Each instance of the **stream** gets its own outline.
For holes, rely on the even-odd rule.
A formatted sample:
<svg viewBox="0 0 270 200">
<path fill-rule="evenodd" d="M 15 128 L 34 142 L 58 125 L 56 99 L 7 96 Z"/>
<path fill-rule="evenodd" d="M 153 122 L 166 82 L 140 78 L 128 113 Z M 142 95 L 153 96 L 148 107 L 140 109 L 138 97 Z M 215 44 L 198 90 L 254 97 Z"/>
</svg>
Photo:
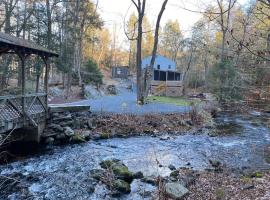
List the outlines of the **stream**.
<svg viewBox="0 0 270 200">
<path fill-rule="evenodd" d="M 216 119 L 218 133 L 224 133 L 223 135 L 212 137 L 207 134 L 202 130 L 200 134 L 193 135 L 189 134 L 178 136 L 170 136 L 164 140 L 159 137 L 144 136 L 125 138 L 118 138 L 96 141 L 90 141 L 83 144 L 79 144 L 63 146 L 50 146 L 44 153 L 20 160 L 15 162 L 0 166 L 0 176 L 19 178 L 20 183 L 17 186 L 5 193 L 1 191 L 0 199 L 98 199 L 110 199 L 107 188 L 103 185 L 98 184 L 94 185 L 90 176 L 91 169 L 100 168 L 99 164 L 102 160 L 114 158 L 120 159 L 129 167 L 130 171 L 135 172 L 142 171 L 144 175 L 165 176 L 169 175 L 171 171 L 168 167 L 170 165 L 177 167 L 188 167 L 197 170 L 204 170 L 211 167 L 209 163 L 209 159 L 220 161 L 222 164 L 233 170 L 260 170 L 269 169 L 270 165 L 266 163 L 264 156 L 264 150 L 266 146 L 270 145 L 270 129 L 266 127 L 266 122 L 270 117 L 270 115 L 256 112 L 246 115 L 242 115 L 220 114 Z M 150 193 L 155 190 L 154 186 L 135 180 L 132 184 L 132 189 L 131 193 L 120 198 L 121 199 L 143 199 L 142 193 Z M 90 191 L 92 187 L 96 188 L 94 192 Z M 147 200 L 147 195 L 143 197 Z"/>
</svg>

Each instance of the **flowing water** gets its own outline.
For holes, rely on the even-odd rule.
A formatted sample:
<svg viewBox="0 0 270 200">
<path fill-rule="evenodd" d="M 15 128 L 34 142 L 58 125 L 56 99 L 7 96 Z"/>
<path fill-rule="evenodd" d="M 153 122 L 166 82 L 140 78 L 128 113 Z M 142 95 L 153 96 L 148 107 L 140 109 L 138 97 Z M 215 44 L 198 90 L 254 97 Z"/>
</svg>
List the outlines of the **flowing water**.
<svg viewBox="0 0 270 200">
<path fill-rule="evenodd" d="M 0 198 L 19 199 L 109 199 L 107 189 L 102 185 L 96 184 L 94 194 L 90 190 L 93 184 L 89 174 L 91 169 L 99 168 L 100 160 L 115 158 L 122 160 L 129 168 L 133 172 L 141 171 L 146 175 L 159 175 L 166 176 L 171 172 L 167 166 L 171 164 L 177 167 L 187 166 L 197 170 L 203 170 L 211 167 L 209 164 L 209 159 L 222 161 L 221 163 L 232 169 L 241 170 L 245 169 L 256 170 L 260 170 L 270 168 L 264 158 L 264 150 L 266 146 L 270 145 L 270 132 L 265 123 L 269 119 L 268 115 L 257 113 L 253 113 L 246 116 L 223 114 L 216 119 L 218 126 L 216 131 L 224 135 L 211 137 L 203 131 L 199 134 L 194 135 L 188 134 L 181 136 L 172 136 L 165 140 L 158 137 L 145 136 L 125 138 L 117 138 L 90 142 L 78 145 L 70 145 L 59 147 L 52 147 L 45 153 L 19 161 L 14 162 L 6 165 L 0 166 L 0 175 L 12 177 L 15 174 L 20 174 L 21 184 L 23 187 L 17 190 L 12 190 L 7 194 L 1 194 Z M 156 189 L 152 186 L 136 180 L 132 183 L 132 193 L 121 198 L 124 199 L 142 199 L 142 195 L 143 191 L 150 192 Z"/>
</svg>

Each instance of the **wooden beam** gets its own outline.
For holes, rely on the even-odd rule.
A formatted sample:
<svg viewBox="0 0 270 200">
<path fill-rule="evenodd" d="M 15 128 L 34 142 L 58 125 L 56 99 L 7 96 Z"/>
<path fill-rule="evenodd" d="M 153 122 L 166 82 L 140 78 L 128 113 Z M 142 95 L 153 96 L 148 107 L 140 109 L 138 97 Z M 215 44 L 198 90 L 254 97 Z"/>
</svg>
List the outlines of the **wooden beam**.
<svg viewBox="0 0 270 200">
<path fill-rule="evenodd" d="M 44 87 L 46 95 L 45 102 L 46 107 L 45 112 L 46 110 L 46 116 L 48 117 L 49 112 L 48 111 L 48 86 L 49 70 L 49 57 L 47 56 L 43 56 L 42 58 L 45 64 L 45 83 L 44 81 L 45 89 Z"/>
</svg>

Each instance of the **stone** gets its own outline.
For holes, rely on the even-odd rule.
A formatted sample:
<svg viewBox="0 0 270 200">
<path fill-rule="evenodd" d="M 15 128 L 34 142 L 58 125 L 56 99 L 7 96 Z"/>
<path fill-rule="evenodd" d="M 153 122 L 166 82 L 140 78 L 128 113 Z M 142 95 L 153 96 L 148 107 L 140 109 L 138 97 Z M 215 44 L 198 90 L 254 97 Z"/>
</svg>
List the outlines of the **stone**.
<svg viewBox="0 0 270 200">
<path fill-rule="evenodd" d="M 87 131 L 82 131 L 81 135 L 83 136 L 86 141 L 87 139 L 87 141 L 91 139 L 91 131 L 89 131 L 85 130 Z"/>
<path fill-rule="evenodd" d="M 187 126 L 187 123 L 183 120 L 181 120 L 177 123 L 181 126 Z"/>
<path fill-rule="evenodd" d="M 188 194 L 189 190 L 182 185 L 181 183 L 177 182 L 169 182 L 171 183 L 166 183 L 165 186 L 165 191 L 168 196 L 169 197 L 173 199 L 178 200 L 182 198 L 186 195 Z"/>
<path fill-rule="evenodd" d="M 101 167 L 101 168 L 105 169 L 109 169 L 113 166 L 112 165 L 117 163 L 121 161 L 118 159 L 112 159 L 110 160 L 104 160 L 99 163 Z"/>
<path fill-rule="evenodd" d="M 92 184 L 88 184 L 87 187 L 87 192 L 90 194 L 94 193 L 95 189 L 95 186 Z"/>
<path fill-rule="evenodd" d="M 169 169 L 173 171 L 174 170 L 176 170 L 176 167 L 174 165 L 170 164 L 168 167 Z"/>
<path fill-rule="evenodd" d="M 60 125 L 63 127 L 67 127 L 68 126 L 73 127 L 73 122 L 74 124 L 73 120 L 68 120 L 70 121 L 66 121 L 60 122 Z"/>
<path fill-rule="evenodd" d="M 166 135 L 162 136 L 161 135 L 160 140 L 169 140 L 170 138 L 170 136 Z"/>
<path fill-rule="evenodd" d="M 157 183 L 157 179 L 153 176 L 147 176 L 141 179 L 141 181 L 145 183 L 147 183 L 152 185 L 156 185 Z"/>
<path fill-rule="evenodd" d="M 147 198 L 147 199 L 153 195 L 153 191 L 142 190 L 144 191 L 140 191 L 139 193 L 142 198 L 143 196 L 143 199 Z"/>
<path fill-rule="evenodd" d="M 190 126 L 193 126 L 193 122 L 191 120 L 187 120 L 189 121 L 186 121 L 186 124 Z"/>
<path fill-rule="evenodd" d="M 117 178 L 125 181 L 129 183 L 131 183 L 134 178 L 133 175 L 133 173 L 129 171 L 127 166 L 120 162 L 121 161 L 117 159 L 113 159 L 111 160 L 105 160 L 100 163 L 100 165 L 102 168 L 112 170 L 113 173 L 116 178 L 117 176 Z"/>
<path fill-rule="evenodd" d="M 94 140 L 99 140 L 100 139 L 100 135 L 98 133 L 94 133 L 91 135 L 91 139 Z"/>
<path fill-rule="evenodd" d="M 170 177 L 177 178 L 178 178 L 179 172 L 178 170 L 174 170 L 176 171 L 172 171 L 170 174 Z"/>
<path fill-rule="evenodd" d="M 128 170 L 128 166 L 127 168 L 124 164 L 120 163 L 118 163 L 112 166 L 112 170 L 114 174 L 117 178 L 125 181 L 129 183 L 131 183 L 134 178 L 133 177 L 133 173 Z"/>
<path fill-rule="evenodd" d="M 70 138 L 70 142 L 75 143 L 81 143 L 86 142 L 86 141 L 82 135 L 76 134 L 74 136 L 73 134 Z"/>
<path fill-rule="evenodd" d="M 49 144 L 49 145 L 53 144 L 55 140 L 54 139 L 53 137 L 49 137 L 45 139 L 45 144 Z"/>
<path fill-rule="evenodd" d="M 262 178 L 263 177 L 263 173 L 259 172 L 255 172 L 251 174 L 251 177 L 254 178 Z"/>
<path fill-rule="evenodd" d="M 117 179 L 113 181 L 112 184 L 112 189 L 123 194 L 127 194 L 131 192 L 131 189 L 130 184 L 123 180 Z"/>
<path fill-rule="evenodd" d="M 53 124 L 48 125 L 48 128 L 53 129 L 55 131 L 59 132 L 63 132 L 64 130 L 64 129 L 61 125 L 52 123 Z"/>
<path fill-rule="evenodd" d="M 82 124 L 80 119 L 78 118 L 79 119 L 75 118 L 73 121 L 73 128 L 77 129 L 81 129 L 79 128 L 83 127 L 83 124 Z"/>
<path fill-rule="evenodd" d="M 180 178 L 179 183 L 180 181 L 183 186 L 188 187 L 191 185 L 195 184 L 196 179 L 194 175 L 190 174 L 189 174 L 185 176 Z"/>
<path fill-rule="evenodd" d="M 135 178 L 133 179 L 142 179 L 144 176 L 142 172 L 140 171 L 135 173 L 134 173 L 133 177 Z"/>
<path fill-rule="evenodd" d="M 252 184 L 247 184 L 243 186 L 242 189 L 243 190 L 255 189 L 253 188 L 256 187 Z"/>
<path fill-rule="evenodd" d="M 220 168 L 221 166 L 221 162 L 216 160 L 209 160 L 209 162 L 212 166 L 212 167 L 216 168 Z"/>
<path fill-rule="evenodd" d="M 74 130 L 69 127 L 66 127 L 64 128 L 65 132 L 64 130 L 65 135 L 69 137 L 74 135 L 74 133 L 75 135 Z"/>
<path fill-rule="evenodd" d="M 64 116 L 63 114 L 61 117 L 61 115 L 57 117 L 54 117 L 52 120 L 55 122 L 66 121 L 72 119 L 72 118 L 71 114 L 67 114 L 67 115 Z"/>
<path fill-rule="evenodd" d="M 110 134 L 108 133 L 101 133 L 99 137 L 101 139 L 109 139 L 110 138 Z"/>
<path fill-rule="evenodd" d="M 95 129 L 97 127 L 96 120 L 94 118 L 90 118 L 87 122 L 87 125 L 89 129 Z"/>
<path fill-rule="evenodd" d="M 108 93 L 112 95 L 116 95 L 117 93 L 116 86 L 114 85 L 108 85 L 107 88 Z"/>
<path fill-rule="evenodd" d="M 59 140 L 65 140 L 66 139 L 66 135 L 62 133 L 57 135 L 56 134 L 56 139 Z"/>
</svg>

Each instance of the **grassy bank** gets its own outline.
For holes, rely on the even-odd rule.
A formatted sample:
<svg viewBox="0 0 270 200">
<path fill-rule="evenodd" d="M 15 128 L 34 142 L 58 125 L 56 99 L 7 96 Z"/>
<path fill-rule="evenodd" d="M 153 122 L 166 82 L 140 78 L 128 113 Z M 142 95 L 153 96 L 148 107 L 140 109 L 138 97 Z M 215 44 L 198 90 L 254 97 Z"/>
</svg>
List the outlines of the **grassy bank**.
<svg viewBox="0 0 270 200">
<path fill-rule="evenodd" d="M 197 102 L 198 101 L 187 99 L 189 98 L 183 97 L 175 97 L 159 96 L 149 96 L 147 99 L 148 102 L 154 102 L 167 104 L 171 104 L 179 106 L 190 106 L 192 104 Z"/>
</svg>

